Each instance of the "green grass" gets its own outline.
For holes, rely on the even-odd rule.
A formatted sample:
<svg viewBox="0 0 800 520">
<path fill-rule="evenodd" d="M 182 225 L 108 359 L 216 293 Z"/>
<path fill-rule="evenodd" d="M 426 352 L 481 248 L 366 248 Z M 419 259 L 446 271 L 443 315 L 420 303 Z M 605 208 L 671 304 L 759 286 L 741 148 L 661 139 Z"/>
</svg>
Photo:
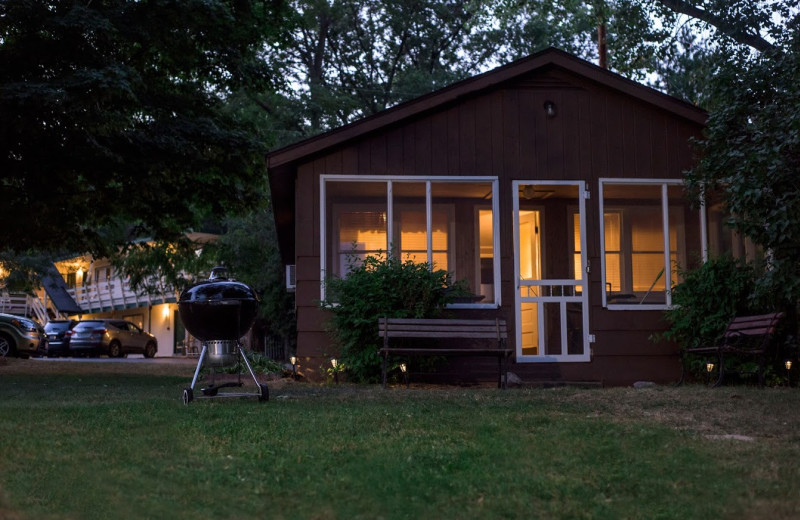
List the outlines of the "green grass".
<svg viewBox="0 0 800 520">
<path fill-rule="evenodd" d="M 721 388 L 579 389 L 397 388 L 316 385 L 283 381 L 270 383 L 271 401 L 260 404 L 256 398 L 198 400 L 185 407 L 180 392 L 191 381 L 192 366 L 146 375 L 140 365 L 110 369 L 105 365 L 12 360 L 0 369 L 0 518 L 15 519 L 213 519 L 376 519 L 479 518 L 526 519 L 701 519 L 799 518 L 800 389 Z M 724 436 L 748 436 L 752 442 Z"/>
</svg>

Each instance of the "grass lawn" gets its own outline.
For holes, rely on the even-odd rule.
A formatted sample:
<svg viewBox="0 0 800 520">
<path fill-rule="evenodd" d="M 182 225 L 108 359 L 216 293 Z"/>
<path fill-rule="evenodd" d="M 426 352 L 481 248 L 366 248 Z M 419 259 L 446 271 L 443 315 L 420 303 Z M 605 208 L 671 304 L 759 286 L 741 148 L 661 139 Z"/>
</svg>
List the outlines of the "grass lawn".
<svg viewBox="0 0 800 520">
<path fill-rule="evenodd" d="M 763 519 L 800 519 L 800 388 L 764 389 L 741 386 L 712 389 L 701 386 L 600 389 L 511 389 L 440 387 L 321 386 L 284 380 L 270 383 L 271 401 L 260 404 L 256 398 L 198 400 L 185 407 L 180 391 L 190 383 L 195 364 L 109 363 L 8 359 L 0 367 L 0 519 L 434 519 Z"/>
</svg>

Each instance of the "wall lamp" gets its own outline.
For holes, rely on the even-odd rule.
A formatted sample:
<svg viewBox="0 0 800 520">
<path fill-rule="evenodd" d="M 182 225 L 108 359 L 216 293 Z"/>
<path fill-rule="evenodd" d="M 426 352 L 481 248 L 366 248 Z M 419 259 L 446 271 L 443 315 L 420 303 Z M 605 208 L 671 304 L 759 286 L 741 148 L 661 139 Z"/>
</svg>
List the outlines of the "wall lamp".
<svg viewBox="0 0 800 520">
<path fill-rule="evenodd" d="M 557 114 L 557 109 L 555 103 L 552 101 L 548 100 L 544 102 L 543 107 L 548 118 L 554 118 Z"/>
</svg>

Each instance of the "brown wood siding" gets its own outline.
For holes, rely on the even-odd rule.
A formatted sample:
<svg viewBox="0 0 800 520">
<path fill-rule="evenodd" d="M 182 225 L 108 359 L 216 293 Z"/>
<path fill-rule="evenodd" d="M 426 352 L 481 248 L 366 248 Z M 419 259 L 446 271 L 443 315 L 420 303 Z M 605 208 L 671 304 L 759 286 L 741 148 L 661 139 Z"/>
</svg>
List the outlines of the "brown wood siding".
<svg viewBox="0 0 800 520">
<path fill-rule="evenodd" d="M 310 356 L 320 348 L 320 338 L 324 336 L 325 313 L 316 308 L 319 295 L 319 174 L 471 176 L 488 175 L 499 177 L 502 310 L 462 311 L 469 315 L 504 315 L 513 331 L 515 287 L 511 180 L 584 180 L 591 195 L 586 207 L 587 255 L 592 269 L 588 276 L 590 296 L 590 332 L 597 336 L 591 362 L 541 366 L 535 363 L 513 364 L 512 370 L 524 379 L 557 377 L 590 381 L 626 381 L 650 376 L 665 381 L 676 375 L 673 367 L 674 346 L 652 344 L 648 336 L 664 327 L 661 311 L 611 311 L 601 308 L 598 178 L 682 178 L 682 171 L 692 166 L 693 156 L 687 138 L 700 133 L 700 126 L 661 109 L 568 72 L 551 70 L 520 78 L 484 94 L 439 107 L 435 111 L 378 129 L 297 167 L 296 222 L 298 356 Z M 699 242 L 695 221 L 687 224 L 687 239 Z M 549 100 L 556 104 L 557 116 L 548 119 L 543 104 Z M 471 259 L 457 258 L 458 265 L 474 269 Z M 567 265 L 564 258 L 548 258 L 553 265 Z M 567 230 L 551 226 L 552 231 L 566 237 Z"/>
</svg>

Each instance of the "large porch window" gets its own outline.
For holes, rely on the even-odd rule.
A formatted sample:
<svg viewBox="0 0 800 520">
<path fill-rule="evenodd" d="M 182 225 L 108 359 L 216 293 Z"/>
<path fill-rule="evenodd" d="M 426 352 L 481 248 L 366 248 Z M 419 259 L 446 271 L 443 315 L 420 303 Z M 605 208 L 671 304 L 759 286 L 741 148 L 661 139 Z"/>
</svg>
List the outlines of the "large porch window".
<svg viewBox="0 0 800 520">
<path fill-rule="evenodd" d="M 671 305 L 671 287 L 680 282 L 678 267 L 687 267 L 687 234 L 693 234 L 699 227 L 699 212 L 690 210 L 683 194 L 681 181 L 640 181 L 600 179 L 600 205 L 602 221 L 603 305 L 612 308 L 643 309 L 662 308 Z"/>
<path fill-rule="evenodd" d="M 369 256 L 376 256 L 390 251 L 402 259 L 429 263 L 434 269 L 448 270 L 454 280 L 465 280 L 473 296 L 465 299 L 462 304 L 496 306 L 499 302 L 499 259 L 496 254 L 498 241 L 496 178 L 437 178 L 322 175 L 321 180 L 321 267 L 323 280 L 329 276 L 345 277 L 352 262 L 358 262 Z M 321 296 L 324 300 L 324 283 Z"/>
</svg>

